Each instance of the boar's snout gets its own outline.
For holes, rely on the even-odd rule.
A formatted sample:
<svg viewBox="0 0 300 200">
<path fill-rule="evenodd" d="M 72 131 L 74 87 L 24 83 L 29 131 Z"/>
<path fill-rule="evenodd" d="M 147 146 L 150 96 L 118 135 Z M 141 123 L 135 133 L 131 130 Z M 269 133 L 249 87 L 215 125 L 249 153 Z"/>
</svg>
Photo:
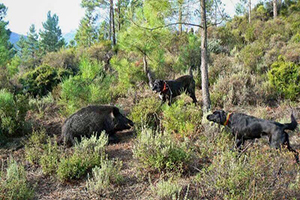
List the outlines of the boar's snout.
<svg viewBox="0 0 300 200">
<path fill-rule="evenodd" d="M 117 115 L 119 116 L 116 116 L 117 121 L 116 128 L 115 126 L 116 131 L 122 131 L 120 130 L 130 129 L 133 125 L 134 127 L 134 123 L 132 121 L 121 114 Z"/>
</svg>

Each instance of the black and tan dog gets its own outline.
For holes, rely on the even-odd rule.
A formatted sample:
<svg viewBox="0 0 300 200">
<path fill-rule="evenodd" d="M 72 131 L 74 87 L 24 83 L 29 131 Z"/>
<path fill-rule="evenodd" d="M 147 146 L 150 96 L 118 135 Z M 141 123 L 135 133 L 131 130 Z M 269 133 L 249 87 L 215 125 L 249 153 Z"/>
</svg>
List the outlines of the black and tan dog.
<svg viewBox="0 0 300 200">
<path fill-rule="evenodd" d="M 179 95 L 184 92 L 190 96 L 195 104 L 197 101 L 195 94 L 195 82 L 192 75 L 185 75 L 173 80 L 160 80 L 158 79 L 153 82 L 152 90 L 158 93 L 160 93 L 159 95 L 163 104 L 167 99 L 168 101 L 168 105 L 170 105 L 172 101 L 172 97 L 173 98 Z"/>
<path fill-rule="evenodd" d="M 236 138 L 236 145 L 238 149 L 243 143 L 244 145 L 244 141 L 250 139 L 260 138 L 265 135 L 268 136 L 270 146 L 278 149 L 282 145 L 286 145 L 289 151 L 293 151 L 297 164 L 299 160 L 298 152 L 293 149 L 290 145 L 288 133 L 284 130 L 295 130 L 297 126 L 297 122 L 292 113 L 291 118 L 291 123 L 287 123 L 283 124 L 273 121 L 261 119 L 241 113 L 228 113 L 222 110 L 218 110 L 213 112 L 213 114 L 208 115 L 207 118 L 208 120 L 228 127 Z"/>
</svg>

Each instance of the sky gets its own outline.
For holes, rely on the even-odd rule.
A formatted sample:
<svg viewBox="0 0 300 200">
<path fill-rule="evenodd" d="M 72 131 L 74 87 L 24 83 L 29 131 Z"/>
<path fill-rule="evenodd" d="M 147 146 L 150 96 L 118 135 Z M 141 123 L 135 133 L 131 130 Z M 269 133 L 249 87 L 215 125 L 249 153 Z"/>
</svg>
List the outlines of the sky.
<svg viewBox="0 0 300 200">
<path fill-rule="evenodd" d="M 47 18 L 47 13 L 50 9 L 52 15 L 54 14 L 58 15 L 59 19 L 59 25 L 63 33 L 68 33 L 77 29 L 80 21 L 84 15 L 84 9 L 81 8 L 80 5 L 81 0 L 0 0 L 8 9 L 7 14 L 5 20 L 9 22 L 8 28 L 12 31 L 21 34 L 25 35 L 29 32 L 29 28 L 33 23 L 35 26 L 37 31 L 43 29 L 42 22 L 45 22 Z M 226 4 L 225 9 L 226 13 L 233 17 L 235 10 L 234 5 L 240 0 L 223 0 L 222 3 Z M 252 0 L 253 3 L 257 3 L 258 0 Z"/>
</svg>

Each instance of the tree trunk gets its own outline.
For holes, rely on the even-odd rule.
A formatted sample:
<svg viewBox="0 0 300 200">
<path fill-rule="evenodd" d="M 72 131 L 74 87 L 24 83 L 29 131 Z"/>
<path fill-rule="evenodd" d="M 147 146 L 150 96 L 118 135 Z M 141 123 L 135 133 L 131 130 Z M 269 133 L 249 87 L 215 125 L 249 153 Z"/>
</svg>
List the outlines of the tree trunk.
<svg viewBox="0 0 300 200">
<path fill-rule="evenodd" d="M 111 25 L 110 23 L 111 29 L 111 33 L 113 47 L 114 46 L 116 45 L 115 30 L 114 14 L 113 5 L 113 0 L 110 0 L 110 21 Z"/>
<path fill-rule="evenodd" d="M 144 68 L 144 72 L 145 72 L 148 78 L 149 82 L 149 85 L 151 89 L 153 86 L 153 81 L 152 77 L 151 72 L 148 68 L 147 58 L 146 54 L 144 54 L 143 59 Z"/>
<path fill-rule="evenodd" d="M 250 25 L 251 21 L 251 0 L 249 0 L 248 4 L 249 8 L 249 17 L 248 15 L 249 19 L 248 17 L 249 23 Z"/>
<path fill-rule="evenodd" d="M 277 18 L 277 0 L 273 0 L 273 17 L 274 19 Z"/>
<path fill-rule="evenodd" d="M 210 98 L 208 82 L 208 76 L 207 57 L 207 30 L 206 13 L 206 9 L 205 0 L 201 0 L 201 5 L 200 3 L 201 9 L 201 27 L 202 25 L 201 34 L 201 70 L 202 88 L 203 108 L 204 111 L 206 112 L 210 110 L 210 103 L 211 105 Z"/>
<path fill-rule="evenodd" d="M 182 34 L 182 23 L 181 25 L 182 21 L 182 4 L 183 3 L 179 2 L 179 14 L 178 12 L 179 16 L 177 17 L 179 17 L 178 21 L 179 19 L 179 25 L 178 30 L 179 28 L 179 34 Z"/>
</svg>

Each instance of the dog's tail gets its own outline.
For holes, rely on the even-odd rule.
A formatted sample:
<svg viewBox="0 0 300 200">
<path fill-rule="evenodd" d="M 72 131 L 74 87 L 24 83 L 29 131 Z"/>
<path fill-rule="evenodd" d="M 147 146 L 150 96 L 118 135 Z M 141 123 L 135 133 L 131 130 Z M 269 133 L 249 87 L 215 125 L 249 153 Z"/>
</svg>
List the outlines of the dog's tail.
<svg viewBox="0 0 300 200">
<path fill-rule="evenodd" d="M 189 75 L 193 77 L 193 75 L 192 70 L 193 66 L 190 66 L 189 69 Z"/>
<path fill-rule="evenodd" d="M 298 123 L 297 122 L 292 112 L 291 117 L 291 123 L 282 124 L 284 125 L 284 129 L 293 130 L 295 130 L 297 126 Z"/>
</svg>

